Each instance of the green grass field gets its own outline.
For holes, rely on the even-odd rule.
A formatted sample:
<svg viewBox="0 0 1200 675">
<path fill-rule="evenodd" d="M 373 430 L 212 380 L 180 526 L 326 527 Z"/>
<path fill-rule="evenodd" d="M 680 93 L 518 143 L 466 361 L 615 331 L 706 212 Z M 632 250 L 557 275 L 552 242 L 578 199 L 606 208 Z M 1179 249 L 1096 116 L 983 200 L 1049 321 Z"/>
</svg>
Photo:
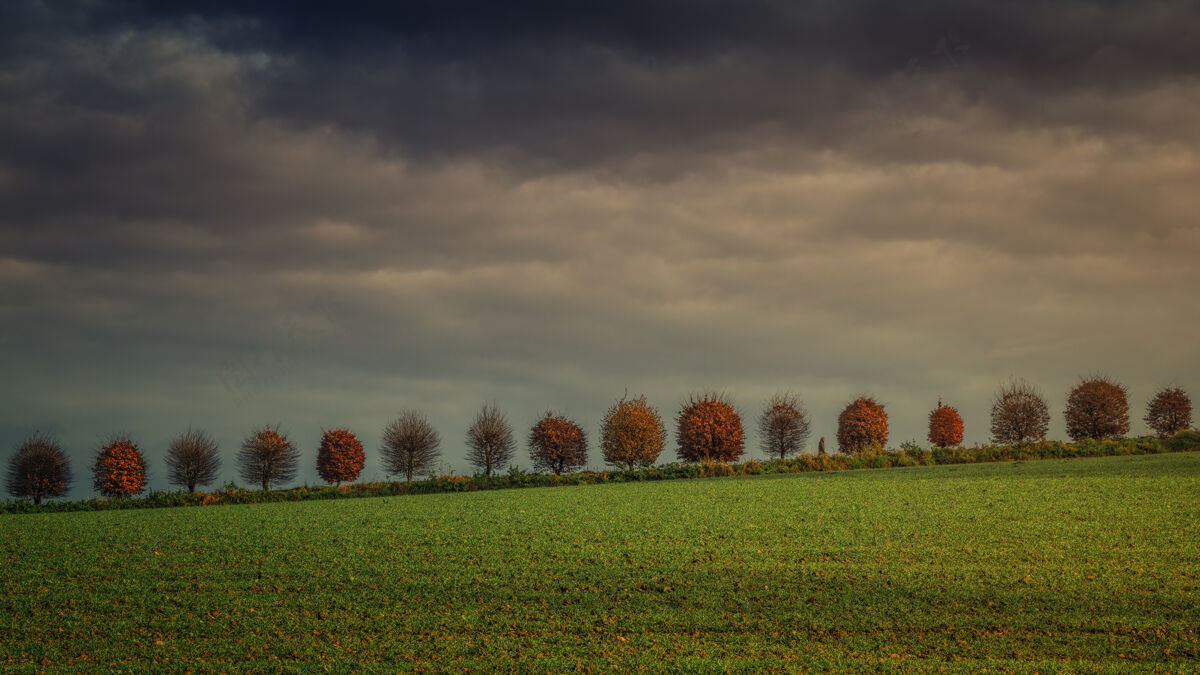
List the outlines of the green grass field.
<svg viewBox="0 0 1200 675">
<path fill-rule="evenodd" d="M 0 666 L 29 668 L 292 669 L 492 668 L 554 670 L 586 668 L 845 670 L 1196 671 L 1200 664 L 1200 453 L 1175 454 L 607 485 L 258 505 L 2 516 Z"/>
</svg>

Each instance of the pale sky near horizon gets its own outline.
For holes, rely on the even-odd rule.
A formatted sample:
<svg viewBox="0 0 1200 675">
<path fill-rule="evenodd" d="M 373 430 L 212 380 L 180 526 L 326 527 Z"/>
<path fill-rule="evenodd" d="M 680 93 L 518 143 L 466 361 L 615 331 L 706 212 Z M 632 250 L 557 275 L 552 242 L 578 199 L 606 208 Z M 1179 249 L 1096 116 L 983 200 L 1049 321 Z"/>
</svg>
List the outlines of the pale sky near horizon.
<svg viewBox="0 0 1200 675">
<path fill-rule="evenodd" d="M 598 469 L 597 428 L 605 408 L 625 392 L 646 394 L 669 421 L 689 392 L 724 390 L 744 412 L 750 456 L 761 456 L 752 424 L 766 397 L 788 389 L 802 397 L 813 417 L 813 438 L 834 436 L 837 411 L 858 394 L 875 395 L 891 414 L 891 444 L 925 439 L 927 414 L 939 397 L 962 411 L 968 444 L 988 441 L 989 403 L 1000 382 L 1022 376 L 1043 389 L 1051 405 L 1053 438 L 1065 438 L 1062 411 L 1068 388 L 1082 376 L 1101 370 L 1129 386 L 1134 435 L 1154 390 L 1169 383 L 1200 392 L 1200 219 L 1200 7 L 1194 2 L 671 2 L 408 3 L 389 8 L 338 2 L 337 9 L 296 11 L 287 3 L 15 0 L 0 10 L 0 454 L 36 428 L 56 433 L 75 459 L 76 496 L 91 495 L 89 467 L 100 437 L 128 431 L 149 456 L 154 487 L 166 487 L 162 455 L 169 437 L 190 426 L 208 429 L 225 448 L 221 483 L 235 479 L 233 452 L 251 426 L 277 423 L 301 445 L 301 482 L 316 483 L 315 448 L 322 427 L 349 426 L 368 447 L 367 479 L 384 477 L 377 458 L 380 429 L 403 408 L 422 409 L 442 434 L 445 469 L 465 473 L 464 428 L 483 402 L 497 401 L 521 438 L 542 411 L 563 410 L 587 428 Z M 516 463 L 530 467 L 523 442 Z"/>
</svg>

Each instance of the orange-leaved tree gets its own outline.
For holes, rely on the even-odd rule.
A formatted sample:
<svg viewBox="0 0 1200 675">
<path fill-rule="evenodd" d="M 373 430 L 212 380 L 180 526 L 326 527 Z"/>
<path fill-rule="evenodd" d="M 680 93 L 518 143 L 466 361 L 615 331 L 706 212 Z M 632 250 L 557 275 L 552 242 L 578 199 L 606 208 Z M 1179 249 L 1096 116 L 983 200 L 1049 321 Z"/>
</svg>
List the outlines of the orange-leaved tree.
<svg viewBox="0 0 1200 675">
<path fill-rule="evenodd" d="M 1123 437 L 1129 430 L 1127 391 L 1125 387 L 1103 374 L 1097 374 L 1081 381 L 1073 388 L 1068 397 L 1065 415 L 1068 435 L 1074 440 L 1097 440 Z"/>
<path fill-rule="evenodd" d="M 529 439 L 530 456 L 535 469 L 539 471 L 552 471 L 556 476 L 583 466 L 587 463 L 587 443 L 586 434 L 580 426 L 563 415 L 547 412 L 531 429 Z"/>
<path fill-rule="evenodd" d="M 840 451 L 851 454 L 859 453 L 871 447 L 883 448 L 887 444 L 888 434 L 888 417 L 883 405 L 877 402 L 871 397 L 860 397 L 848 404 L 838 416 L 837 440 Z"/>
<path fill-rule="evenodd" d="M 609 464 L 631 470 L 639 466 L 645 467 L 654 464 L 661 453 L 665 443 L 666 433 L 661 417 L 656 409 L 648 403 L 644 395 L 630 399 L 624 397 L 609 408 L 601 422 L 601 443 L 604 460 Z"/>
<path fill-rule="evenodd" d="M 699 395 L 691 395 L 677 414 L 677 428 L 676 432 L 677 452 L 679 459 L 691 462 L 731 462 L 736 460 L 744 453 L 744 433 L 740 416 L 730 401 L 722 393 L 710 392 Z"/>
<path fill-rule="evenodd" d="M 326 482 L 338 485 L 343 481 L 352 482 L 358 477 L 364 466 L 365 456 L 362 444 L 353 432 L 342 427 L 323 431 L 317 454 L 317 468 L 319 476 Z"/>
<path fill-rule="evenodd" d="M 943 448 L 961 445 L 963 438 L 963 421 L 956 408 L 942 404 L 940 397 L 937 406 L 929 415 L 929 424 L 928 439 L 931 444 L 937 447 Z"/>
<path fill-rule="evenodd" d="M 1145 418 L 1145 422 L 1161 438 L 1166 438 L 1186 429 L 1191 425 L 1192 407 L 1190 399 L 1186 392 L 1178 387 L 1167 387 L 1159 390 L 1149 404 Z"/>
<path fill-rule="evenodd" d="M 126 435 L 114 435 L 102 445 L 97 455 L 93 470 L 94 487 L 102 496 L 120 498 L 140 494 L 144 489 L 146 482 L 146 462 L 138 446 Z"/>
<path fill-rule="evenodd" d="M 788 456 L 802 452 L 810 435 L 810 421 L 807 411 L 799 398 L 790 393 L 775 394 L 767 403 L 758 421 L 761 445 L 764 452 L 769 456 L 783 460 Z"/>
<path fill-rule="evenodd" d="M 1034 385 L 1023 379 L 1014 379 L 1001 386 L 993 401 L 991 412 L 991 430 L 994 442 L 1004 444 L 1010 444 L 1025 441 L 1044 439 L 1047 434 L 1050 418 L 1048 405 L 1043 395 Z"/>
<path fill-rule="evenodd" d="M 6 483 L 9 494 L 19 498 L 30 498 L 36 506 L 44 499 L 65 495 L 69 489 L 72 478 L 68 457 L 56 439 L 40 433 L 36 433 L 21 442 L 16 448 L 10 460 Z"/>
<path fill-rule="evenodd" d="M 288 482 L 296 476 L 298 464 L 298 451 L 294 443 L 275 426 L 266 426 L 253 430 L 243 441 L 237 459 L 238 465 L 242 478 L 251 484 L 258 483 L 265 492 L 273 486 Z"/>
</svg>

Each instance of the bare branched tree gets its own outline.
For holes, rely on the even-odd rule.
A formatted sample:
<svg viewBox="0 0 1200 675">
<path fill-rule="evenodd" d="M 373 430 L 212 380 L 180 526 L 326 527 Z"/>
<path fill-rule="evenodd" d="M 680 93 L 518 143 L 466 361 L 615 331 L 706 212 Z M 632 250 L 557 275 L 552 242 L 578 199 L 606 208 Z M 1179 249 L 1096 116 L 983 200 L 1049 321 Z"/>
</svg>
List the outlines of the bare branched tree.
<svg viewBox="0 0 1200 675">
<path fill-rule="evenodd" d="M 468 459 L 475 467 L 484 471 L 485 475 L 491 476 L 494 471 L 502 470 L 511 460 L 516 450 L 517 445 L 512 428 L 503 414 L 494 403 L 484 406 L 476 416 L 467 432 Z"/>
<path fill-rule="evenodd" d="M 780 459 L 802 452 L 810 436 L 810 421 L 809 416 L 801 400 L 791 393 L 775 394 L 767 403 L 758 420 L 761 448 L 767 456 Z"/>
<path fill-rule="evenodd" d="M 250 483 L 258 483 L 264 491 L 269 490 L 271 486 L 285 483 L 295 478 L 298 465 L 298 451 L 295 445 L 275 427 L 268 426 L 252 431 L 243 441 L 237 460 L 240 473 L 243 479 Z"/>
<path fill-rule="evenodd" d="M 65 495 L 71 486 L 72 476 L 68 457 L 56 439 L 40 433 L 36 433 L 20 443 L 15 449 L 9 463 L 6 486 L 10 496 L 21 498 L 30 498 L 36 506 L 45 498 L 51 498 Z"/>
<path fill-rule="evenodd" d="M 390 475 L 405 475 L 407 482 L 412 482 L 413 476 L 431 471 L 440 455 L 440 437 L 438 433 L 421 413 L 414 411 L 406 411 L 384 428 L 382 440 L 382 452 L 385 468 Z"/>
<path fill-rule="evenodd" d="M 1040 391 L 1027 381 L 1020 379 L 1002 385 L 993 402 L 991 414 L 991 431 L 995 442 L 1008 444 L 1028 440 L 1039 440 L 1045 438 L 1048 431 L 1050 418 L 1048 406 Z"/>
<path fill-rule="evenodd" d="M 217 477 L 221 464 L 218 445 L 214 439 L 202 430 L 189 429 L 172 440 L 168 448 L 166 459 L 168 470 L 168 479 L 171 484 L 186 488 L 190 492 L 195 492 L 197 488 L 212 483 Z"/>
</svg>

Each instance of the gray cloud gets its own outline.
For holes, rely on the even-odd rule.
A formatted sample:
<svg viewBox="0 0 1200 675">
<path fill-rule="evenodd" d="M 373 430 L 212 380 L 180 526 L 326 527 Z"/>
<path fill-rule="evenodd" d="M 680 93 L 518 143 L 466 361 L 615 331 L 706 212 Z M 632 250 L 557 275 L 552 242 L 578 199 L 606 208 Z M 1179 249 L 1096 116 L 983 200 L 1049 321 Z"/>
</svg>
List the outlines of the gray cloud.
<svg viewBox="0 0 1200 675">
<path fill-rule="evenodd" d="M 74 7 L 12 6 L 0 55 L 0 359 L 6 373 L 0 442 L 10 445 L 34 427 L 56 429 L 81 459 L 103 432 L 120 428 L 139 434 L 156 464 L 169 435 L 190 424 L 210 427 L 229 451 L 249 425 L 281 421 L 310 452 L 320 427 L 349 423 L 367 440 L 402 406 L 426 409 L 445 435 L 448 465 L 462 471 L 461 431 L 480 402 L 496 399 L 522 430 L 545 408 L 564 409 L 594 430 L 605 406 L 628 386 L 671 413 L 688 390 L 726 388 L 750 415 L 776 389 L 798 389 L 816 418 L 816 434 L 832 436 L 837 409 L 856 393 L 871 392 L 889 402 L 895 441 L 923 437 L 924 417 L 939 394 L 963 409 L 969 442 L 986 440 L 987 403 L 999 380 L 1021 374 L 1045 386 L 1056 415 L 1075 376 L 1102 367 L 1130 384 L 1135 411 L 1160 383 L 1197 381 L 1195 290 L 1200 139 L 1191 119 L 1200 99 L 1193 5 L 915 6 L 900 14 L 889 6 L 716 4 L 681 14 L 654 3 L 601 16 L 585 9 L 497 15 L 492 4 L 458 16 L 434 7 L 349 18 L 207 4 L 171 9 L 91 3 Z"/>
</svg>

